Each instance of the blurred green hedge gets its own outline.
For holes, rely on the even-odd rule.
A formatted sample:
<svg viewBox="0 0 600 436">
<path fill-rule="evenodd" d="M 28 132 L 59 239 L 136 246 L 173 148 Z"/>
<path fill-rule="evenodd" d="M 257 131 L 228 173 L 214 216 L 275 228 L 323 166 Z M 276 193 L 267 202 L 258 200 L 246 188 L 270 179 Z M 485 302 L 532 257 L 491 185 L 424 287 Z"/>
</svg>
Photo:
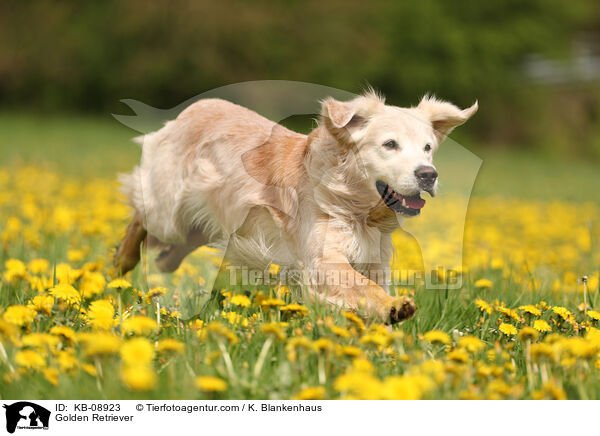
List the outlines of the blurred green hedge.
<svg viewBox="0 0 600 436">
<path fill-rule="evenodd" d="M 592 96 L 597 101 L 596 84 L 576 85 L 568 89 L 535 85 L 523 70 L 525 56 L 536 53 L 549 58 L 566 58 L 571 54 L 574 38 L 582 31 L 598 25 L 592 0 L 571 2 L 560 0 L 436 0 L 381 2 L 357 2 L 345 0 L 213 1 L 174 0 L 170 1 L 114 0 L 95 1 L 5 0 L 0 4 L 0 106 L 41 110 L 122 111 L 118 100 L 131 97 L 157 107 L 171 107 L 210 88 L 247 80 L 280 79 L 312 82 L 357 92 L 368 83 L 384 93 L 393 104 L 414 105 L 424 93 L 431 92 L 465 106 L 479 98 L 481 110 L 472 129 L 484 141 L 543 144 L 549 129 L 563 128 L 563 118 L 553 105 L 565 98 L 581 109 L 585 120 L 575 116 L 575 125 L 583 124 L 589 132 L 596 113 L 587 106 Z M 574 137 L 561 131 L 550 135 L 571 143 Z"/>
</svg>

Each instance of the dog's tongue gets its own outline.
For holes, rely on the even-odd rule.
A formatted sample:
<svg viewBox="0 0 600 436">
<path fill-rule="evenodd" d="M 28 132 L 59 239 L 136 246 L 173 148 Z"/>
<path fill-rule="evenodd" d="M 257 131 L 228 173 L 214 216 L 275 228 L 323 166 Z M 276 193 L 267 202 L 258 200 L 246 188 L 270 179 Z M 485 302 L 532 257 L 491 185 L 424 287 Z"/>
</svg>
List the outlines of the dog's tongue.
<svg viewBox="0 0 600 436">
<path fill-rule="evenodd" d="M 419 195 L 414 195 L 416 196 L 403 196 L 407 206 L 413 209 L 419 209 L 423 208 L 425 204 L 425 200 L 421 199 Z"/>
</svg>

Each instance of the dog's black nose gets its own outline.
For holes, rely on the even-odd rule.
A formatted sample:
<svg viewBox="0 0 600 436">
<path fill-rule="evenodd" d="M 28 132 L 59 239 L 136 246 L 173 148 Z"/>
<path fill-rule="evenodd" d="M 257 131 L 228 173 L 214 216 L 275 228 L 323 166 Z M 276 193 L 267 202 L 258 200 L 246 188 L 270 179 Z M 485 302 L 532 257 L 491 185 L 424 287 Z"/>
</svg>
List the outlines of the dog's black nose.
<svg viewBox="0 0 600 436">
<path fill-rule="evenodd" d="M 420 184 L 426 187 L 431 187 L 435 182 L 438 176 L 438 174 L 434 167 L 430 166 L 424 166 L 426 165 L 418 167 L 415 171 L 415 174 Z"/>
</svg>

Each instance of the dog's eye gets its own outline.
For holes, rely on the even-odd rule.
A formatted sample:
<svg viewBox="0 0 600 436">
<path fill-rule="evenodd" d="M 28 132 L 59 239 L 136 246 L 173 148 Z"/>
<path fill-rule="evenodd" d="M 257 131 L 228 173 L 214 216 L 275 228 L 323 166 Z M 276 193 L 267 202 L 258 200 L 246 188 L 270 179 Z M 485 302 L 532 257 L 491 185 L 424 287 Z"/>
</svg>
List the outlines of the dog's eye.
<svg viewBox="0 0 600 436">
<path fill-rule="evenodd" d="M 431 146 L 430 144 L 426 144 L 424 148 L 425 153 L 426 152 L 429 152 L 431 150 Z"/>
<path fill-rule="evenodd" d="M 394 140 L 389 140 L 385 142 L 384 141 L 383 145 L 385 148 L 392 149 L 398 149 L 398 143 Z"/>
</svg>

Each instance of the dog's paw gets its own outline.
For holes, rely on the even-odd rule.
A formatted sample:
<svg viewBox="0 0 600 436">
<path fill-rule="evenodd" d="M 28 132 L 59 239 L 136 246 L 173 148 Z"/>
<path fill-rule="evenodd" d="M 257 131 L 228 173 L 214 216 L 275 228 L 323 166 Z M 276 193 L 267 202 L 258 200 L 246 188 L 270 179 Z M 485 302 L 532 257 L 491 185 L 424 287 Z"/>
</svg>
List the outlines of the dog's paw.
<svg viewBox="0 0 600 436">
<path fill-rule="evenodd" d="M 135 268 L 140 259 L 139 253 L 138 255 L 127 253 L 122 248 L 122 244 L 116 248 L 116 250 L 113 259 L 113 264 L 118 274 L 122 275 Z"/>
<path fill-rule="evenodd" d="M 389 316 L 388 323 L 392 325 L 410 318 L 413 316 L 417 309 L 417 307 L 412 298 L 405 296 L 394 298 L 394 299 L 389 310 Z"/>
</svg>

